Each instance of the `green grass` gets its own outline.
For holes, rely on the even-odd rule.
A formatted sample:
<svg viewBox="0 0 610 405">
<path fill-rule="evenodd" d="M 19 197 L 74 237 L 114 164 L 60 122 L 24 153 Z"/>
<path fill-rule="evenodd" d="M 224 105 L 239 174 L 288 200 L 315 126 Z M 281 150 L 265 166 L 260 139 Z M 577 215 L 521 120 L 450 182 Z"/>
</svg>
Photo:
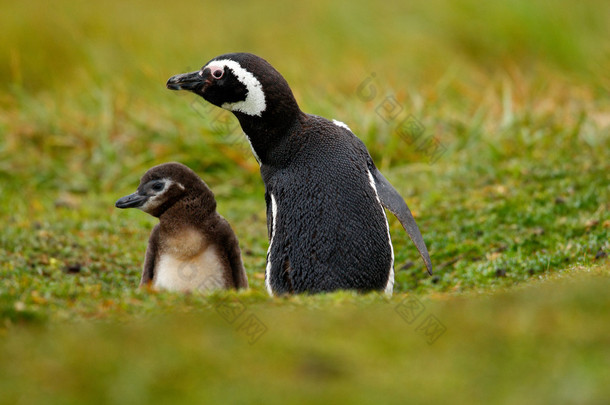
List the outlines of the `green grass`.
<svg viewBox="0 0 610 405">
<path fill-rule="evenodd" d="M 65 1 L 4 3 L 0 23 L 0 226 L 0 403 L 139 403 L 152 402 L 285 403 L 337 402 L 384 403 L 526 403 L 603 403 L 608 399 L 610 271 L 606 255 L 610 248 L 610 3 L 594 0 L 581 3 L 530 1 L 490 2 L 432 0 L 413 2 L 311 2 L 291 5 L 261 1 L 171 4 L 160 2 L 108 2 L 86 5 Z M 217 54 L 244 49 L 264 56 L 285 75 L 304 111 L 344 121 L 364 140 L 377 164 L 414 211 L 432 257 L 436 275 L 427 277 L 416 252 L 397 220 L 390 218 L 397 270 L 394 297 L 345 293 L 272 299 L 264 291 L 264 269 L 267 246 L 263 187 L 254 158 L 231 117 L 185 93 L 168 92 L 163 85 L 170 75 L 195 69 Z M 115 210 L 113 201 L 133 190 L 148 167 L 167 161 L 181 161 L 197 171 L 216 193 L 220 213 L 230 221 L 240 240 L 251 287 L 250 292 L 219 292 L 207 297 L 136 290 L 148 235 L 156 220 L 140 212 Z M 447 330 L 430 345 L 417 325 L 432 314 Z M 414 298 L 424 308 L 421 317 L 408 324 L 400 307 Z M 267 330 L 255 342 L 242 326 L 247 319 L 260 321 Z M 423 141 L 436 141 L 442 154 L 421 146 Z"/>
</svg>

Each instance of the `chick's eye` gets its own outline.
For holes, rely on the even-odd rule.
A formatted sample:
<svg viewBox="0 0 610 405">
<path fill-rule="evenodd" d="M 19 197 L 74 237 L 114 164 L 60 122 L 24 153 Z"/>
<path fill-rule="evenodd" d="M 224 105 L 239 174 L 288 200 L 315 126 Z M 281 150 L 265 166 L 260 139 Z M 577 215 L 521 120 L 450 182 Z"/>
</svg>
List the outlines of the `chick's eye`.
<svg viewBox="0 0 610 405">
<path fill-rule="evenodd" d="M 157 182 L 152 185 L 152 189 L 155 191 L 160 191 L 164 189 L 164 183 L 162 182 Z"/>
<path fill-rule="evenodd" d="M 223 74 L 224 74 L 224 70 L 220 68 L 213 68 L 211 72 L 212 76 L 216 79 L 218 79 L 222 78 Z"/>
</svg>

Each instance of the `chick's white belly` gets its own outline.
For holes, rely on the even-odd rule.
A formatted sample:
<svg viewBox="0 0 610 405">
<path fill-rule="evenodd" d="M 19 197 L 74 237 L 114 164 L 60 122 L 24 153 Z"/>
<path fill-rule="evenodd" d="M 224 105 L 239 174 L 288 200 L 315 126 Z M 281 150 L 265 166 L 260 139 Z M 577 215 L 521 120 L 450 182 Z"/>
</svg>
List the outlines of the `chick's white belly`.
<svg viewBox="0 0 610 405">
<path fill-rule="evenodd" d="M 226 282 L 223 276 L 222 264 L 215 247 L 211 246 L 199 254 L 187 259 L 181 258 L 168 253 L 161 256 L 155 270 L 155 274 L 153 286 L 158 289 L 163 289 L 173 291 L 185 291 L 208 290 L 222 288 L 226 288 Z"/>
</svg>

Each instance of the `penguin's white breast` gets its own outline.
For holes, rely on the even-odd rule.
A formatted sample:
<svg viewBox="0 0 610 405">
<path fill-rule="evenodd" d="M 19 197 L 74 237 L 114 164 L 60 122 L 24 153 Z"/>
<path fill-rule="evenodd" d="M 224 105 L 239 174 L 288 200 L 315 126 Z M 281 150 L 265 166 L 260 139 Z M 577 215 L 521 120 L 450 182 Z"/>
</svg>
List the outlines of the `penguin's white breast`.
<svg viewBox="0 0 610 405">
<path fill-rule="evenodd" d="M 209 246 L 203 252 L 188 259 L 182 258 L 170 253 L 163 254 L 160 258 L 155 270 L 155 277 L 153 286 L 158 289 L 163 289 L 173 291 L 202 291 L 216 289 L 226 288 L 226 283 L 223 274 L 223 267 L 215 246 Z"/>
</svg>

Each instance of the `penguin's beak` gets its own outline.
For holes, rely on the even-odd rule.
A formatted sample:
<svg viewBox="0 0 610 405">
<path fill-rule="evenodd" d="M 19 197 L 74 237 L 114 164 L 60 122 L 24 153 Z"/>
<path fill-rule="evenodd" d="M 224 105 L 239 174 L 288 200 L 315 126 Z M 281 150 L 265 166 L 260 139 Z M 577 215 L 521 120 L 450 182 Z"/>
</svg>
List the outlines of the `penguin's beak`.
<svg viewBox="0 0 610 405">
<path fill-rule="evenodd" d="M 125 196 L 116 201 L 115 207 L 123 209 L 126 208 L 137 208 L 142 206 L 147 201 L 149 197 L 145 195 L 142 195 L 137 192 L 126 196 Z"/>
<path fill-rule="evenodd" d="M 203 86 L 204 82 L 204 78 L 201 74 L 201 71 L 196 71 L 194 72 L 179 74 L 171 77 L 166 83 L 166 87 L 171 90 L 186 90 L 193 91 Z"/>
</svg>

